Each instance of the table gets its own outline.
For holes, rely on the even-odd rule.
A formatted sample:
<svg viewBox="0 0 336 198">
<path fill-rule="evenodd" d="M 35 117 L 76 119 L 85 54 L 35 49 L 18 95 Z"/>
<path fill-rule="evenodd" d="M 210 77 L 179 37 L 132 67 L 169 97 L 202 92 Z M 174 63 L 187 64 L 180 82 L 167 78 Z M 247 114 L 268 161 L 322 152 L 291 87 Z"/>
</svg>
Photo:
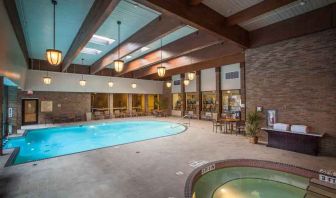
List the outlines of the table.
<svg viewBox="0 0 336 198">
<path fill-rule="evenodd" d="M 324 136 L 324 134 L 314 133 L 297 133 L 289 131 L 274 130 L 273 128 L 260 128 L 263 130 L 267 132 L 268 134 L 268 142 L 267 146 L 270 147 L 297 152 L 307 154 L 313 155 L 317 155 L 319 151 L 319 143 L 320 139 Z"/>
<path fill-rule="evenodd" d="M 219 122 L 223 124 L 224 126 L 225 124 L 225 133 L 229 132 L 228 131 L 228 127 L 231 132 L 232 134 L 233 130 L 233 126 L 234 122 L 235 124 L 240 121 L 239 119 L 227 118 L 223 118 L 225 119 L 220 119 Z"/>
</svg>

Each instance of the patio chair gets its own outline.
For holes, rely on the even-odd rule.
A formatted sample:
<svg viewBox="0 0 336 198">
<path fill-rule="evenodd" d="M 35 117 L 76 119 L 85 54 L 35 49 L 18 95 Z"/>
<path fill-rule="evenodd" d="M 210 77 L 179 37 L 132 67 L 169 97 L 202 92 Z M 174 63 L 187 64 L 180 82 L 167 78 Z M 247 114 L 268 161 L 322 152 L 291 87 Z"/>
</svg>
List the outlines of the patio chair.
<svg viewBox="0 0 336 198">
<path fill-rule="evenodd" d="M 137 111 L 134 109 L 133 109 L 131 113 L 132 118 L 133 117 L 137 117 L 139 115 Z"/>
<path fill-rule="evenodd" d="M 123 116 L 120 111 L 121 110 L 116 110 L 115 109 L 114 114 L 116 118 L 120 118 L 123 117 Z"/>
<path fill-rule="evenodd" d="M 75 122 L 79 122 L 82 121 L 82 115 L 79 113 L 78 112 L 75 116 L 74 120 Z"/>
<path fill-rule="evenodd" d="M 235 132 L 236 130 L 236 135 L 239 134 L 244 134 L 242 135 L 246 136 L 245 123 L 246 122 L 242 120 L 237 122 L 236 123 L 236 128 Z"/>
</svg>

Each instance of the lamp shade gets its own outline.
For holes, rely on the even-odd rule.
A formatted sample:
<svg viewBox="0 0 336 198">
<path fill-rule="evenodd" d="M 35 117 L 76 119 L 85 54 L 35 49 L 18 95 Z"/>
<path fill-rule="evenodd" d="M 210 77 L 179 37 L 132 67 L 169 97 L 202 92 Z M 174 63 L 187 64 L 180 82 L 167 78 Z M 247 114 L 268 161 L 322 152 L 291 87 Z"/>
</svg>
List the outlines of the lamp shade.
<svg viewBox="0 0 336 198">
<path fill-rule="evenodd" d="M 134 90 L 137 86 L 137 84 L 136 83 L 132 83 L 131 86 Z"/>
<path fill-rule="evenodd" d="M 190 80 L 194 80 L 195 76 L 195 72 L 190 72 L 186 75 L 188 75 L 188 79 Z"/>
<path fill-rule="evenodd" d="M 185 86 L 188 86 L 190 82 L 189 79 L 185 79 L 183 82 Z"/>
<path fill-rule="evenodd" d="M 83 79 L 79 81 L 80 86 L 86 86 L 86 80 L 83 80 Z"/>
<path fill-rule="evenodd" d="M 172 83 L 170 82 L 166 82 L 166 87 L 170 88 L 172 85 Z"/>
<path fill-rule="evenodd" d="M 46 52 L 46 58 L 49 63 L 50 64 L 54 66 L 58 66 L 61 62 L 62 56 L 62 52 L 58 50 L 52 49 L 47 49 Z"/>
<path fill-rule="evenodd" d="M 157 68 L 157 72 L 159 77 L 164 77 L 165 76 L 166 68 L 167 67 L 160 66 L 158 67 Z"/>
<path fill-rule="evenodd" d="M 52 80 L 51 79 L 50 77 L 46 76 L 47 77 L 43 77 L 43 80 L 44 84 L 49 85 L 50 85 Z"/>
<path fill-rule="evenodd" d="M 113 87 L 114 83 L 111 81 L 109 81 L 108 84 L 109 87 Z"/>
<path fill-rule="evenodd" d="M 124 65 L 124 61 L 119 59 L 118 60 L 114 60 L 114 68 L 116 72 L 121 72 L 123 69 Z"/>
</svg>

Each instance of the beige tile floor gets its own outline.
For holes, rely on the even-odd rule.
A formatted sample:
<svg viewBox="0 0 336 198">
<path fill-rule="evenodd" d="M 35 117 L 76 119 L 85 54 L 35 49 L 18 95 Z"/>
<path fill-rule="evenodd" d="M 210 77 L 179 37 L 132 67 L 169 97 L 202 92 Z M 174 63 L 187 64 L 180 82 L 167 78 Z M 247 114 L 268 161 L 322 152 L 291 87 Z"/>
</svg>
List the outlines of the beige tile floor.
<svg viewBox="0 0 336 198">
<path fill-rule="evenodd" d="M 2 168 L 10 155 L 0 156 L 0 197 L 71 197 L 82 197 L 137 198 L 183 198 L 185 181 L 194 168 L 187 164 L 194 160 L 200 160 L 211 161 L 227 159 L 258 159 L 275 161 L 317 170 L 322 169 L 336 169 L 336 158 L 318 156 L 318 157 L 266 147 L 265 145 L 255 145 L 248 143 L 247 137 L 225 134 L 213 133 L 211 123 L 207 121 L 192 120 L 191 125 L 186 132 L 178 135 L 123 145 L 116 148 L 112 147 L 49 159 L 36 162 L 36 166 L 31 163 Z M 174 122 L 181 122 L 179 118 L 129 118 L 140 120 L 162 120 Z M 184 173 L 181 175 L 177 175 L 178 170 Z"/>
</svg>

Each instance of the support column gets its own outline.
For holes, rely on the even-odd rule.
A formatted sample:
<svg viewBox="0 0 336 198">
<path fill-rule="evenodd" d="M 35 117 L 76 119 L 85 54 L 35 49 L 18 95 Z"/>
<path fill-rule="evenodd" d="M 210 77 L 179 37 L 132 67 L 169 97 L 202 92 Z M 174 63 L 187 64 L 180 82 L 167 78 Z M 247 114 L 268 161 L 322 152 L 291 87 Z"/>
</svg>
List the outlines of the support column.
<svg viewBox="0 0 336 198">
<path fill-rule="evenodd" d="M 185 115 L 186 107 L 186 95 L 184 82 L 185 76 L 185 74 L 181 74 L 181 86 L 182 102 L 182 106 L 181 111 L 182 115 L 180 116 L 184 116 Z"/>
<path fill-rule="evenodd" d="M 201 71 L 197 71 L 196 74 L 196 95 L 197 103 L 198 103 L 196 107 L 196 112 L 197 110 L 196 114 L 198 115 L 198 119 L 201 119 L 202 107 L 202 100 L 201 83 Z"/>
<path fill-rule="evenodd" d="M 109 99 L 109 104 L 108 108 L 109 106 L 109 111 L 110 115 L 113 115 L 114 114 L 113 109 L 113 94 L 110 94 L 108 95 Z"/>
<path fill-rule="evenodd" d="M 243 108 L 242 106 L 241 109 L 241 120 L 246 120 L 246 88 L 245 71 L 245 62 L 241 62 L 243 63 L 240 63 L 240 72 L 241 88 L 240 92 L 241 96 L 241 104 L 244 104 Z"/>
<path fill-rule="evenodd" d="M 144 94 L 144 103 L 145 107 L 144 105 L 144 111 L 147 112 L 148 112 L 148 95 L 146 94 Z"/>
<path fill-rule="evenodd" d="M 132 94 L 128 94 L 128 108 L 127 108 L 131 113 L 132 111 Z"/>
<path fill-rule="evenodd" d="M 3 143 L 2 145 L 3 139 L 3 133 L 4 135 L 3 128 L 3 101 L 4 93 L 3 95 L 4 89 L 3 78 L 4 77 L 0 76 L 0 155 L 3 155 Z"/>
<path fill-rule="evenodd" d="M 222 99 L 221 82 L 221 67 L 216 67 L 215 72 L 216 70 L 216 111 L 218 116 L 216 117 L 220 118 L 221 117 L 222 109 Z"/>
</svg>

